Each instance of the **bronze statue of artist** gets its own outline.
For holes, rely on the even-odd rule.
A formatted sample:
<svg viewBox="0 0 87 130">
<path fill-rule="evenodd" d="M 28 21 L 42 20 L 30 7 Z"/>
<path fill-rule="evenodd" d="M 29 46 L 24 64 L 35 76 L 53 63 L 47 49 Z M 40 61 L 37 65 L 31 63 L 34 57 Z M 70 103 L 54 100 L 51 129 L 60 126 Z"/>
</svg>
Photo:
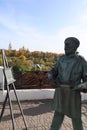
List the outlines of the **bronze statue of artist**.
<svg viewBox="0 0 87 130">
<path fill-rule="evenodd" d="M 80 43 L 78 39 L 74 37 L 68 37 L 70 38 L 66 38 L 64 44 L 65 44 L 64 51 L 65 49 L 65 54 L 60 57 L 57 61 L 56 63 L 50 72 L 48 73 L 48 77 L 50 82 L 54 87 L 56 86 L 55 92 L 54 94 L 54 98 L 52 106 L 54 110 L 55 110 L 53 119 L 50 130 L 59 130 L 63 121 L 65 115 L 71 118 L 72 119 L 73 129 L 76 130 L 83 130 L 82 122 L 81 117 L 81 92 L 87 92 L 87 63 L 85 59 L 77 53 L 77 48 L 79 47 Z"/>
</svg>

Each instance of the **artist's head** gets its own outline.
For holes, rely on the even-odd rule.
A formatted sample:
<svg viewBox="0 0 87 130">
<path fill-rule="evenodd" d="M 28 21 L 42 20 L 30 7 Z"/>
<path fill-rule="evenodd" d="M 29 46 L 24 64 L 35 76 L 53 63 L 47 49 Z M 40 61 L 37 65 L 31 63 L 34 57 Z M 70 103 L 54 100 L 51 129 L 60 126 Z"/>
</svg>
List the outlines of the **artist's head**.
<svg viewBox="0 0 87 130">
<path fill-rule="evenodd" d="M 70 37 L 66 38 L 64 42 L 65 44 L 64 50 L 65 48 L 65 53 L 66 55 L 75 54 L 76 51 L 80 44 L 80 42 L 77 38 L 73 37 Z"/>
</svg>

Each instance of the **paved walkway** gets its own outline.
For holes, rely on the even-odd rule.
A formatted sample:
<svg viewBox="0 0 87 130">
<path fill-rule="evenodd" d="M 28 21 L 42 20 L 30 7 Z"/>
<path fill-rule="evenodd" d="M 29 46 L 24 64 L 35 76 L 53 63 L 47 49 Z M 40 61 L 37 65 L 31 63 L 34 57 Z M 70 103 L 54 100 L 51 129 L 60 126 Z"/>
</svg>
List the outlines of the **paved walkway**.
<svg viewBox="0 0 87 130">
<path fill-rule="evenodd" d="M 22 108 L 24 112 L 25 118 L 27 122 L 28 130 L 49 130 L 52 120 L 54 112 L 54 111 L 51 110 L 51 104 L 52 100 L 34 100 L 32 101 L 23 101 L 21 102 Z M 12 128 L 12 124 L 10 116 L 10 112 L 8 104 L 7 104 L 1 121 L 0 124 L 0 130 L 13 130 Z M 24 130 L 24 124 L 21 116 L 20 113 L 18 106 L 16 102 L 13 102 L 13 110 L 15 118 L 16 128 L 16 130 Z M 82 105 L 82 118 L 84 129 L 85 130 L 87 130 L 87 102 L 83 102 Z M 62 125 L 61 130 L 73 130 L 72 128 L 72 124 L 70 119 L 67 117 L 66 116 Z M 2 104 L 0 104 L 0 111 L 1 113 L 2 105 Z"/>
</svg>

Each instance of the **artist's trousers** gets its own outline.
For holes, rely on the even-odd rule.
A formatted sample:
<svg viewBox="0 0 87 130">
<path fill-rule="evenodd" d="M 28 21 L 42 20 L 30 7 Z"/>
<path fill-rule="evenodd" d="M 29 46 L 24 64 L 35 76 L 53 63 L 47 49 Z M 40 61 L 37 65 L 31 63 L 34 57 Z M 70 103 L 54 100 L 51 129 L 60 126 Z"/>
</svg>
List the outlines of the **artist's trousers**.
<svg viewBox="0 0 87 130">
<path fill-rule="evenodd" d="M 55 111 L 52 123 L 50 130 L 60 130 L 64 117 L 64 115 L 56 111 Z M 82 122 L 81 118 L 72 118 L 73 130 L 83 130 Z"/>
</svg>

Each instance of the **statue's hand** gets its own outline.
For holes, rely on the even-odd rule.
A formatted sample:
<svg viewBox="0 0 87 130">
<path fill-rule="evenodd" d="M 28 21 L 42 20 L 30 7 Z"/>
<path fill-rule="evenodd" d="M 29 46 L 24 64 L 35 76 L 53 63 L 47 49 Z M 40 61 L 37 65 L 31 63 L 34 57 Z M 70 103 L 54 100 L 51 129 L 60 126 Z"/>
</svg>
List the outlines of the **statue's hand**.
<svg viewBox="0 0 87 130">
<path fill-rule="evenodd" d="M 73 90 L 78 90 L 78 91 L 86 93 L 87 91 L 87 83 L 82 83 L 80 84 L 76 86 L 75 86 Z"/>
<path fill-rule="evenodd" d="M 52 74 L 48 73 L 48 80 L 50 85 L 51 85 L 54 89 L 56 84 L 54 79 L 53 78 Z"/>
</svg>

